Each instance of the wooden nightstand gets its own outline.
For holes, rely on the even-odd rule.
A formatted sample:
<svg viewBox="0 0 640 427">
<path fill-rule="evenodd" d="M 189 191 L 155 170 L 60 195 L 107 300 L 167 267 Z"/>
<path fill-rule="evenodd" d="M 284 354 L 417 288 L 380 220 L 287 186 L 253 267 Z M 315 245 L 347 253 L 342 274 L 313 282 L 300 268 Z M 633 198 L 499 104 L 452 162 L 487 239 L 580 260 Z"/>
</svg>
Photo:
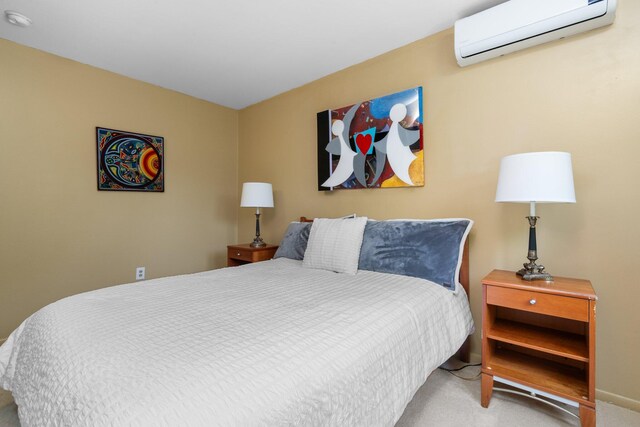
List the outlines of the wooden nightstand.
<svg viewBox="0 0 640 427">
<path fill-rule="evenodd" d="M 265 247 L 257 248 L 252 247 L 248 244 L 242 244 L 240 245 L 230 245 L 226 247 L 228 248 L 227 255 L 227 266 L 237 266 L 249 263 L 257 262 L 272 259 L 279 246 L 267 244 Z"/>
<path fill-rule="evenodd" d="M 596 295 L 589 280 L 555 277 L 554 282 L 530 281 L 521 280 L 513 271 L 494 270 L 483 279 L 482 382 L 481 403 L 483 407 L 488 407 L 495 381 L 525 390 L 529 393 L 538 395 L 578 407 L 582 427 L 595 426 L 596 415 L 595 394 L 595 361 Z"/>
</svg>

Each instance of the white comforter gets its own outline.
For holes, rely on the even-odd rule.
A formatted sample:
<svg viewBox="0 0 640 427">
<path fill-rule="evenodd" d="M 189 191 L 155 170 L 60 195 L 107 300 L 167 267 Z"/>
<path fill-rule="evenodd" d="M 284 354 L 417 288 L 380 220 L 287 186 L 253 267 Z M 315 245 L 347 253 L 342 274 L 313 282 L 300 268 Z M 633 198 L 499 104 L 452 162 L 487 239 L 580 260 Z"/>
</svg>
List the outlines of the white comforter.
<svg viewBox="0 0 640 427">
<path fill-rule="evenodd" d="M 472 330 L 473 324 L 464 292 L 454 293 L 424 280 L 361 270 L 354 276 L 302 268 L 299 261 L 280 259 L 250 265 L 111 287 L 66 298 L 39 310 L 24 322 L 0 349 L 0 387 L 13 391 L 22 425 L 100 426 L 104 425 L 347 426 L 392 426 L 429 373 L 453 354 Z"/>
</svg>

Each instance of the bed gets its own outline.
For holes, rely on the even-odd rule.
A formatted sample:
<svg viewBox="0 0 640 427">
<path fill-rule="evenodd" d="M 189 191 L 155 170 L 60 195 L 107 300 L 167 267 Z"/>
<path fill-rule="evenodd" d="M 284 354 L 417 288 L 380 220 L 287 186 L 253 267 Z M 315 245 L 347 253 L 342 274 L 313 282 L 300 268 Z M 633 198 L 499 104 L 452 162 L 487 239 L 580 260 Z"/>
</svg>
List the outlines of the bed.
<svg viewBox="0 0 640 427">
<path fill-rule="evenodd" d="M 0 387 L 12 391 L 22 425 L 200 425 L 393 426 L 428 375 L 460 349 L 464 359 L 465 343 L 474 327 L 468 304 L 468 278 L 467 236 L 470 223 L 461 242 L 456 274 L 460 279 L 453 290 L 418 277 L 359 269 L 354 275 L 305 266 L 306 260 L 283 257 L 259 263 L 106 288 L 65 298 L 39 310 L 23 322 L 0 349 Z"/>
</svg>

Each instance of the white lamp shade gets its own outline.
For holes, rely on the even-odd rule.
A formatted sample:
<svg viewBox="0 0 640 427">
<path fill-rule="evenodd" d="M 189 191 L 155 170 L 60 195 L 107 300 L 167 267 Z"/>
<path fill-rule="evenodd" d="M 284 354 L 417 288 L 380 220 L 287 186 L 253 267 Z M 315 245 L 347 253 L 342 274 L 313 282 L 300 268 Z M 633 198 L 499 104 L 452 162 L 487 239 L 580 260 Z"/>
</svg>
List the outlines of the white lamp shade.
<svg viewBox="0 0 640 427">
<path fill-rule="evenodd" d="M 527 203 L 531 202 L 546 203 L 576 203 L 572 170 L 571 154 L 564 152 L 535 152 L 531 153 L 516 154 L 504 157 L 501 162 L 495 202 L 506 202 Z"/>
<path fill-rule="evenodd" d="M 258 208 L 263 207 L 274 207 L 273 198 L 272 184 L 268 183 L 251 182 L 243 183 L 243 187 L 241 199 L 241 207 L 254 207 Z"/>
</svg>

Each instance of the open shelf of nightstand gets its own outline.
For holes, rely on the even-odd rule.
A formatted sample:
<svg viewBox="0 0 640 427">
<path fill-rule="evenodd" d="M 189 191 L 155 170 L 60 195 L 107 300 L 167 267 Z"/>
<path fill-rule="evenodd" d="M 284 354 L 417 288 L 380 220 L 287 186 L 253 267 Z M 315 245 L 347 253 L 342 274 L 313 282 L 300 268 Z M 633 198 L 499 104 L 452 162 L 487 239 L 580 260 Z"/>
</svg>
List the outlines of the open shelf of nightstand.
<svg viewBox="0 0 640 427">
<path fill-rule="evenodd" d="M 584 362 L 588 362 L 589 358 L 589 354 L 587 342 L 585 336 L 522 323 L 518 322 L 506 321 L 502 319 L 495 319 L 494 323 L 487 332 L 487 337 L 493 340 L 508 343 L 543 352 Z"/>
<path fill-rule="evenodd" d="M 588 387 L 584 370 L 541 358 L 506 349 L 497 349 L 488 365 L 493 374 L 514 381 L 573 400 L 587 400 Z"/>
</svg>

